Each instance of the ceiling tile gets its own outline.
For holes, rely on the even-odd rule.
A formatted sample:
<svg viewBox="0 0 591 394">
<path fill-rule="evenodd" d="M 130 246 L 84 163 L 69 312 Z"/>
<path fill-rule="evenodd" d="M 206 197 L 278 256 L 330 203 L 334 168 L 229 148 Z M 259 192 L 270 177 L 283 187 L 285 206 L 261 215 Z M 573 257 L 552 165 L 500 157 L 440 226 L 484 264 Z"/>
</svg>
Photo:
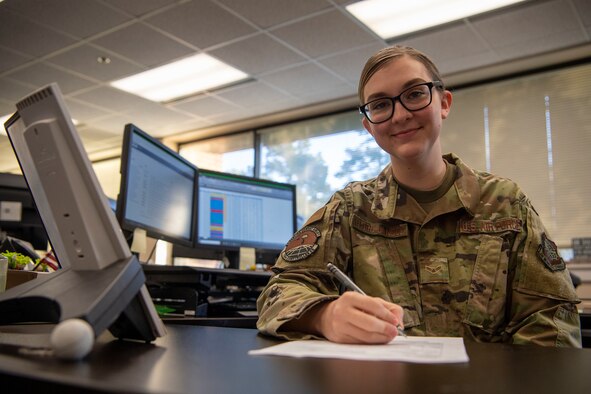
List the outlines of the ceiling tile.
<svg viewBox="0 0 591 394">
<path fill-rule="evenodd" d="M 575 4 L 578 15 L 581 19 L 583 24 L 587 27 L 591 27 L 591 2 L 588 0 L 574 0 L 574 4 Z"/>
<path fill-rule="evenodd" d="M 268 86 L 258 81 L 253 81 L 252 83 L 241 85 L 218 92 L 214 95 L 225 100 L 230 101 L 238 106 L 248 108 L 268 105 L 270 103 L 278 101 L 284 101 L 290 99 L 291 97 Z"/>
<path fill-rule="evenodd" d="M 301 107 L 305 105 L 305 101 L 298 98 L 293 98 L 295 99 L 284 101 L 279 101 L 267 103 L 264 107 L 256 107 L 249 111 L 251 117 L 271 114 L 275 114 L 284 111 L 288 111 L 292 109 Z"/>
<path fill-rule="evenodd" d="M 51 65 L 43 63 L 36 63 L 11 73 L 7 74 L 8 77 L 15 80 L 32 85 L 39 88 L 54 82 L 58 84 L 63 94 L 65 94 L 92 86 L 94 83 L 88 80 L 84 79 L 72 74 L 61 70 Z"/>
<path fill-rule="evenodd" d="M 98 106 L 102 108 L 116 112 L 121 112 L 136 108 L 142 107 L 146 102 L 147 100 L 134 95 L 129 94 L 117 89 L 109 87 L 97 87 L 99 88 L 89 90 L 78 94 L 74 94 L 72 97 Z"/>
<path fill-rule="evenodd" d="M 132 119 L 132 122 L 141 128 L 150 127 L 159 129 L 167 125 L 174 125 L 185 122 L 191 119 L 192 117 L 174 110 L 175 109 L 170 109 L 154 103 L 155 104 L 149 104 L 137 107 L 125 112 L 125 115 Z M 157 132 L 157 137 L 163 133 Z"/>
<path fill-rule="evenodd" d="M 24 16 L 41 24 L 51 26 L 73 36 L 82 38 L 86 38 L 95 34 L 116 26 L 131 18 L 95 0 L 53 0 L 49 1 L 29 0 L 19 0 L 8 3 L 7 7 L 16 12 Z"/>
<path fill-rule="evenodd" d="M 253 33 L 255 30 L 244 22 L 227 11 L 209 1 L 203 0 L 185 3 L 174 8 L 146 19 L 147 22 L 170 33 L 175 35 L 181 39 L 202 49 L 233 39 L 249 34 Z"/>
<path fill-rule="evenodd" d="M 234 111 L 222 114 L 216 114 L 209 117 L 208 120 L 217 124 L 224 124 L 240 120 L 249 118 L 253 116 L 253 111 L 242 108 L 243 109 L 238 109 Z"/>
<path fill-rule="evenodd" d="M 310 64 L 290 68 L 290 69 L 268 74 L 260 77 L 259 79 L 268 83 L 282 90 L 298 97 L 308 96 L 317 92 L 322 92 L 341 85 L 343 82 L 318 66 Z"/>
<path fill-rule="evenodd" d="M 32 22 L 12 12 L 5 8 L 2 8 L 0 3 L 0 45 L 31 56 L 42 56 L 62 48 L 75 42 L 76 41 L 72 38 Z"/>
<path fill-rule="evenodd" d="M 122 141 L 123 128 L 121 128 L 121 133 L 116 134 L 94 127 L 90 127 L 83 125 L 75 127 L 80 135 L 84 142 L 99 142 L 107 139 L 111 140 L 116 139 Z"/>
<path fill-rule="evenodd" d="M 305 58 L 296 53 L 282 44 L 272 39 L 264 33 L 259 35 L 239 41 L 209 52 L 213 56 L 251 75 L 255 75 L 300 62 L 305 61 Z"/>
<path fill-rule="evenodd" d="M 238 108 L 237 106 L 212 96 L 206 96 L 172 106 L 175 108 L 191 113 L 206 119 L 216 115 L 221 115 L 230 113 Z"/>
<path fill-rule="evenodd" d="M 350 97 L 356 95 L 357 89 L 349 84 L 343 83 L 331 86 L 324 89 L 320 89 L 306 92 L 300 96 L 305 103 L 305 105 L 333 100 L 340 98 Z"/>
<path fill-rule="evenodd" d="M 109 115 L 102 118 L 96 119 L 92 121 L 92 127 L 98 128 L 106 132 L 118 135 L 122 135 L 124 130 L 124 126 L 128 123 L 132 123 L 133 120 L 129 115 L 125 114 L 117 114 L 115 115 Z"/>
<path fill-rule="evenodd" d="M 491 51 L 468 54 L 461 58 L 453 58 L 444 60 L 438 62 L 438 68 L 444 79 L 448 75 L 458 73 L 462 71 L 472 70 L 484 66 L 496 64 L 500 62 L 502 58 L 497 52 Z"/>
<path fill-rule="evenodd" d="M 0 73 L 9 70 L 26 63 L 32 60 L 32 57 L 23 55 L 24 54 L 19 54 L 15 52 L 2 47 L 0 47 Z"/>
<path fill-rule="evenodd" d="M 426 53 L 432 59 L 439 69 L 442 74 L 475 68 L 485 64 L 496 63 L 502 59 L 490 48 L 487 42 L 478 37 L 464 22 L 459 22 L 440 28 L 422 33 L 414 37 L 393 42 L 396 44 L 411 46 Z"/>
<path fill-rule="evenodd" d="M 14 113 L 16 110 L 15 103 L 9 102 L 3 100 L 1 101 L 0 102 L 0 117 L 3 117 L 10 114 Z M 4 132 L 4 128 L 3 124 L 0 124 L 0 129 Z"/>
<path fill-rule="evenodd" d="M 180 123 L 176 125 L 175 130 L 163 130 L 167 132 L 167 135 L 176 134 L 187 131 L 191 131 L 204 128 L 213 124 L 212 122 L 203 118 L 195 118 L 188 121 Z"/>
<path fill-rule="evenodd" d="M 105 116 L 109 113 L 102 109 L 97 108 L 80 101 L 66 97 L 65 100 L 68 108 L 72 117 L 81 122 L 85 122 L 91 119 Z"/>
<path fill-rule="evenodd" d="M 0 98 L 12 103 L 16 104 L 17 101 L 23 98 L 34 90 L 34 87 L 30 86 L 22 85 L 24 84 L 5 78 L 0 78 Z"/>
<path fill-rule="evenodd" d="M 495 14 L 489 17 L 473 18 L 472 24 L 481 35 L 493 48 L 500 48 L 521 44 L 526 49 L 525 43 L 538 39 L 550 38 L 554 35 L 572 31 L 579 32 L 582 41 L 584 39 L 572 9 L 565 2 L 555 1 L 551 2 L 533 2 L 529 7 L 521 7 L 508 14 Z"/>
<path fill-rule="evenodd" d="M 330 7 L 329 3 L 323 0 L 259 0 L 255 1 L 233 0 L 220 0 L 220 2 L 243 16 L 262 28 L 268 28 L 294 19 L 299 18 Z"/>
<path fill-rule="evenodd" d="M 460 22 L 442 28 L 422 33 L 410 38 L 394 41 L 393 44 L 404 45 L 414 47 L 426 53 L 433 59 L 435 63 L 453 58 L 462 57 L 467 54 L 471 54 L 485 52 L 490 49 L 487 45 L 487 43 L 474 34 L 470 28 L 464 22 Z"/>
<path fill-rule="evenodd" d="M 149 12 L 154 11 L 162 7 L 178 2 L 178 0 L 127 0 L 123 1 L 119 0 L 102 0 L 105 2 L 126 12 L 135 16 L 141 16 Z"/>
<path fill-rule="evenodd" d="M 569 46 L 574 46 L 583 43 L 584 40 L 579 31 L 573 30 L 555 33 L 545 37 L 537 37 L 518 43 L 513 43 L 512 45 L 500 46 L 495 49 L 501 58 L 506 59 L 515 59 L 530 55 L 534 55 L 562 48 L 566 45 Z"/>
<path fill-rule="evenodd" d="M 89 45 L 82 45 L 69 50 L 47 59 L 47 62 L 49 62 L 98 80 L 103 81 L 111 81 L 136 73 L 143 71 L 145 69 L 118 56 L 111 54 L 100 48 Z M 108 56 L 111 60 L 109 64 L 102 64 L 97 61 L 98 56 Z"/>
<path fill-rule="evenodd" d="M 332 53 L 347 50 L 352 47 L 360 46 L 374 42 L 379 42 L 375 37 L 359 26 L 355 23 L 351 23 L 350 19 L 338 11 L 331 11 L 282 27 L 272 30 L 272 34 L 283 40 L 309 56 L 314 57 L 325 56 Z"/>
<path fill-rule="evenodd" d="M 92 41 L 94 43 L 104 48 L 120 54 L 122 56 L 149 67 L 165 64 L 195 52 L 194 50 L 164 35 L 141 23 L 134 24 Z"/>
<path fill-rule="evenodd" d="M 346 52 L 320 59 L 319 62 L 332 70 L 337 74 L 341 76 L 351 83 L 357 84 L 362 70 L 368 58 L 385 46 L 381 44 L 371 44 L 369 45 Z"/>
<path fill-rule="evenodd" d="M 88 153 L 98 152 L 104 149 L 108 149 L 116 146 L 120 146 L 122 143 L 123 128 L 117 133 L 110 132 L 94 127 L 82 126 L 76 128 L 81 139 L 85 147 L 91 147 L 91 149 L 86 149 Z"/>
</svg>

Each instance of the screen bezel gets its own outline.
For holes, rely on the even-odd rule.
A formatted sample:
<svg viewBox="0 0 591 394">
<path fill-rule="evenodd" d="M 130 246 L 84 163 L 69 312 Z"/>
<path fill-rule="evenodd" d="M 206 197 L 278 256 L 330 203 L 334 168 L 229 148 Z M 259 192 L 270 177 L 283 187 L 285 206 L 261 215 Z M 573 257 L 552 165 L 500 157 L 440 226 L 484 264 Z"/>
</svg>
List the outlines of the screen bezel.
<svg viewBox="0 0 591 394">
<path fill-rule="evenodd" d="M 291 214 L 293 227 L 291 233 L 297 232 L 297 212 L 296 189 L 296 185 L 287 183 L 283 183 L 260 178 L 253 177 L 205 169 L 198 169 L 197 180 L 197 212 L 199 209 L 199 191 L 201 186 L 200 181 L 200 175 L 211 176 L 224 177 L 237 182 L 258 184 L 267 187 L 287 189 L 291 192 L 293 197 L 292 212 Z M 199 235 L 199 214 L 195 226 L 195 248 L 228 251 L 238 251 L 241 247 L 254 248 L 257 252 L 266 253 L 278 253 L 284 248 L 285 244 L 276 247 L 264 246 L 247 242 L 242 242 L 238 245 L 230 244 L 221 244 L 201 243 Z"/>
<path fill-rule="evenodd" d="M 183 246 L 193 246 L 196 236 L 197 204 L 197 190 L 195 186 L 197 181 L 198 172 L 197 167 L 161 142 L 148 134 L 132 123 L 125 125 L 122 149 L 120 172 L 121 177 L 119 194 L 118 195 L 116 209 L 116 216 L 122 229 L 125 231 L 132 232 L 137 228 L 145 230 L 148 237 L 159 239 Z M 130 158 L 132 150 L 132 138 L 141 138 L 155 146 L 164 154 L 169 156 L 190 167 L 193 171 L 193 195 L 191 211 L 191 217 L 190 236 L 186 238 L 167 232 L 162 229 L 156 228 L 149 225 L 132 220 L 127 217 L 127 203 L 128 195 L 130 191 L 128 187 L 130 172 Z"/>
</svg>

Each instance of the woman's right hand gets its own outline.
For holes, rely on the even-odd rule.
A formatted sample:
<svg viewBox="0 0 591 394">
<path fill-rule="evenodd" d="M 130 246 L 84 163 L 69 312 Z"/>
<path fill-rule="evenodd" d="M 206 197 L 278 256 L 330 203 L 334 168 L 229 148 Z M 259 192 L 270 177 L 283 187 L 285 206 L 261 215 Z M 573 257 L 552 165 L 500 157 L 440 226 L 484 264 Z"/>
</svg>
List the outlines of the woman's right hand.
<svg viewBox="0 0 591 394">
<path fill-rule="evenodd" d="M 381 344 L 388 343 L 398 335 L 397 326 L 402 328 L 403 314 L 403 309 L 398 305 L 386 301 L 377 297 L 372 297 L 349 291 L 341 295 L 338 299 L 319 304 L 306 313 L 299 319 L 287 323 L 283 329 L 291 331 L 297 331 L 311 333 L 322 336 L 333 342 L 355 344 Z"/>
</svg>

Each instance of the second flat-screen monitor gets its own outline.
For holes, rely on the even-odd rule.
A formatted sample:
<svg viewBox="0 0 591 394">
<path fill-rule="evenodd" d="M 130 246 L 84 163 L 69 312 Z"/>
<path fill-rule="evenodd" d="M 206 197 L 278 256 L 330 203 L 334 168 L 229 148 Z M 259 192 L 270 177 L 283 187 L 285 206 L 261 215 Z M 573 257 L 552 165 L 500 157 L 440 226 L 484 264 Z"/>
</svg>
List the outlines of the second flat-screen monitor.
<svg viewBox="0 0 591 394">
<path fill-rule="evenodd" d="M 224 248 L 230 250 L 242 247 L 250 247 L 260 250 L 271 250 L 280 251 L 296 230 L 295 186 L 271 181 L 206 170 L 198 170 L 198 211 L 197 246 L 206 246 Z"/>
<path fill-rule="evenodd" d="M 123 230 L 132 232 L 137 228 L 144 229 L 149 237 L 163 239 L 181 247 L 175 249 L 175 256 L 206 258 L 218 258 L 220 253 L 232 260 L 232 265 L 237 266 L 237 252 L 243 247 L 253 248 L 267 256 L 276 255 L 284 246 L 296 230 L 296 216 L 295 185 L 197 168 L 178 154 L 132 124 L 125 125 L 121 166 L 121 179 L 120 192 L 117 204 L 117 216 Z"/>
<path fill-rule="evenodd" d="M 132 232 L 137 228 L 146 230 L 148 236 L 181 245 L 190 246 L 194 244 L 196 193 L 195 187 L 197 170 L 192 164 L 154 138 L 132 124 L 127 124 L 125 128 L 121 161 L 121 178 L 120 193 L 117 205 L 117 216 L 122 228 Z"/>
</svg>

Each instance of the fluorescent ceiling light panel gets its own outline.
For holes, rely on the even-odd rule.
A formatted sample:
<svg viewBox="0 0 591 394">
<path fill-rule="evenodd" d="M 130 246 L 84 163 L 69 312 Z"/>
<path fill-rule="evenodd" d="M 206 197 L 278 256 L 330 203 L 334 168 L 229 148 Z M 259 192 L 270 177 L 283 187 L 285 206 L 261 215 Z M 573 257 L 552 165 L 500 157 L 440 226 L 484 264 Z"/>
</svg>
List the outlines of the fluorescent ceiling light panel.
<svg viewBox="0 0 591 394">
<path fill-rule="evenodd" d="M 125 78 L 111 82 L 111 86 L 156 102 L 164 102 L 191 95 L 198 92 L 230 84 L 248 78 L 247 74 L 228 65 L 206 54 L 199 54 Z"/>
<path fill-rule="evenodd" d="M 345 7 L 349 12 L 366 25 L 382 38 L 387 39 L 403 35 L 489 11 L 523 1 L 525 0 L 364 0 Z"/>
</svg>

